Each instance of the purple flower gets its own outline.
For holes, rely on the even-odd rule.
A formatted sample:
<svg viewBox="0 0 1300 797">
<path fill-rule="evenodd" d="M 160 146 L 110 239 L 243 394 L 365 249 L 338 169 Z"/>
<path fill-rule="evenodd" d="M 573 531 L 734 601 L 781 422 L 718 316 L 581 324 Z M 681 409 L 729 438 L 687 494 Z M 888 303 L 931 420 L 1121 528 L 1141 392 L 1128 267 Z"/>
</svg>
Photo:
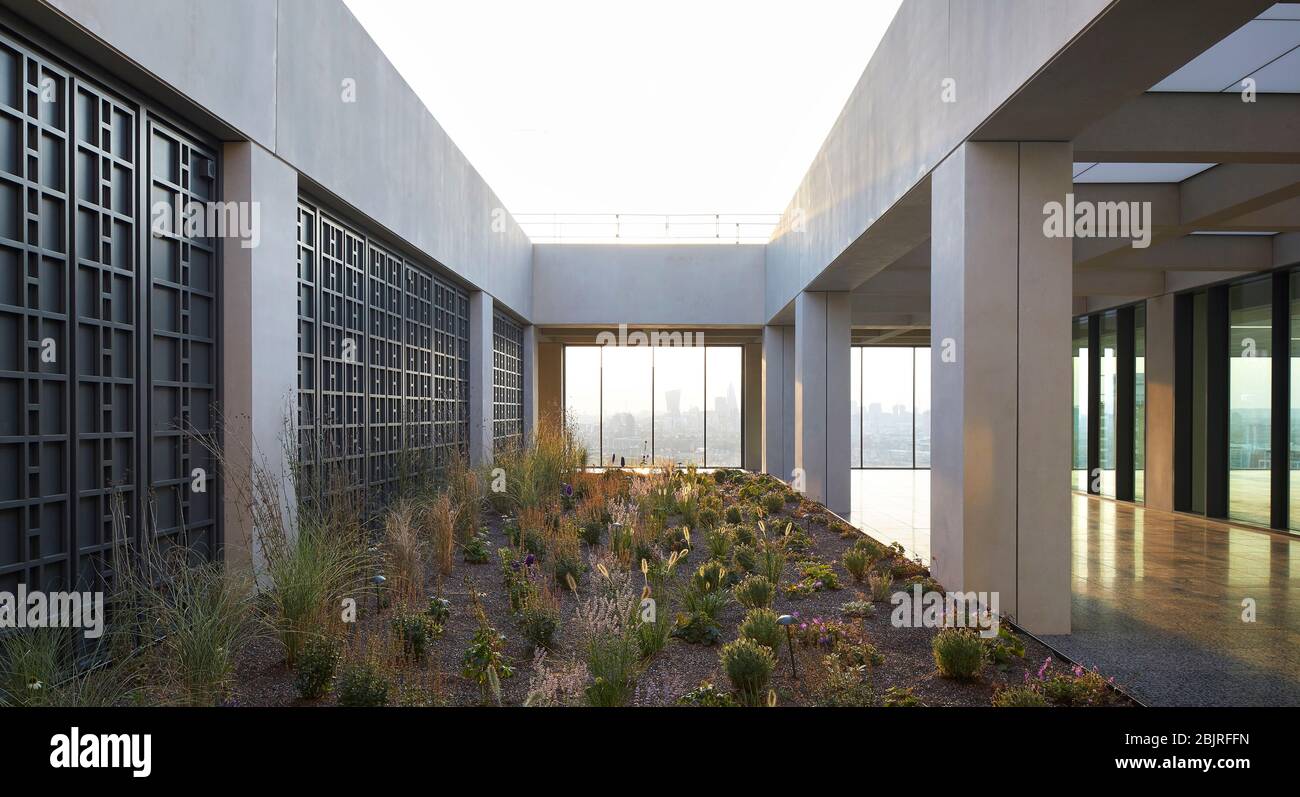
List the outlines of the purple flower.
<svg viewBox="0 0 1300 797">
<path fill-rule="evenodd" d="M 1039 680 L 1043 680 L 1045 674 L 1053 659 L 1049 656 L 1044 661 L 1038 671 L 1037 676 Z"/>
<path fill-rule="evenodd" d="M 534 554 L 529 553 L 524 561 L 525 566 L 532 567 L 535 563 L 535 558 Z"/>
<path fill-rule="evenodd" d="M 567 497 L 571 497 L 573 493 L 572 485 L 566 483 L 562 484 L 562 493 Z"/>
</svg>

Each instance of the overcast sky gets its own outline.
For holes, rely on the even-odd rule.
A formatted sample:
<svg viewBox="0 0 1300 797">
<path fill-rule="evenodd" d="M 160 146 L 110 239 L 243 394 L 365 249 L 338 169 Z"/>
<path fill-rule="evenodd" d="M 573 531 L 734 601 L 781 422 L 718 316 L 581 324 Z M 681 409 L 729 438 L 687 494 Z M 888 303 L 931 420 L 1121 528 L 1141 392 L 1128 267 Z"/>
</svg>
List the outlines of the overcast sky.
<svg viewBox="0 0 1300 797">
<path fill-rule="evenodd" d="M 785 208 L 893 16 L 901 0 L 692 0 L 599 0 L 346 0 L 347 4 L 511 212 L 780 212 Z"/>
</svg>

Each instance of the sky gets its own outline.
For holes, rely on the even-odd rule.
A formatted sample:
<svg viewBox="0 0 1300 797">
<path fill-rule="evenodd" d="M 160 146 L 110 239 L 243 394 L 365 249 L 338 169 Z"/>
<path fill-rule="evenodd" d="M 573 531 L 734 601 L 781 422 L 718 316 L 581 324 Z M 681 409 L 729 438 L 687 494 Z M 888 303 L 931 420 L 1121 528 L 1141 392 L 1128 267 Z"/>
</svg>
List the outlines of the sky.
<svg viewBox="0 0 1300 797">
<path fill-rule="evenodd" d="M 347 5 L 512 213 L 778 213 L 784 211 L 902 0 L 802 0 L 798 3 L 740 0 L 600 0 L 346 0 Z"/>
</svg>

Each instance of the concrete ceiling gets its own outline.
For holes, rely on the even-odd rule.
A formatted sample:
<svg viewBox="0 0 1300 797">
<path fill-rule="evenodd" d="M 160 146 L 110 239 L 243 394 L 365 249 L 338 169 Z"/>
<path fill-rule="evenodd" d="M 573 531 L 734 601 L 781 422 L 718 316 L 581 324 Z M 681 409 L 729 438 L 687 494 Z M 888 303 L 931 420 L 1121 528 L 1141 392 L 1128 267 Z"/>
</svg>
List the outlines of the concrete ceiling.
<svg viewBox="0 0 1300 797">
<path fill-rule="evenodd" d="M 1075 136 L 1075 192 L 1080 200 L 1150 202 L 1153 214 L 1153 246 L 1134 250 L 1128 241 L 1075 239 L 1075 312 L 1083 312 L 1300 262 L 1300 95 L 1300 3 L 1279 3 L 1213 45 L 1142 94 L 1096 119 Z M 857 259 L 852 288 L 855 341 L 917 336 L 929 317 L 929 182 L 909 195 L 901 225 L 876 225 L 865 237 L 890 242 Z M 1261 97 L 1248 104 L 1236 95 L 1244 78 L 1254 77 Z"/>
</svg>

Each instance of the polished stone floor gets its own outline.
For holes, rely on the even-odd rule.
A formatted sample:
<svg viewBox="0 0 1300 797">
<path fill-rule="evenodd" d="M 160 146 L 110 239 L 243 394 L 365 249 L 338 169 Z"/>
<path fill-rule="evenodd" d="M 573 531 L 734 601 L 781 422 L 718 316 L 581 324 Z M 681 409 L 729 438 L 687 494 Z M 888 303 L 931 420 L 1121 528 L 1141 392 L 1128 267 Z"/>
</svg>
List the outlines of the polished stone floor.
<svg viewBox="0 0 1300 797">
<path fill-rule="evenodd" d="M 1300 705 L 1300 538 L 1243 528 L 1201 518 L 1164 512 L 1076 493 L 1073 497 L 1072 540 L 1072 635 L 1047 637 L 1045 641 L 1085 665 L 1098 667 L 1139 699 L 1152 705 Z M 852 522 L 884 540 L 901 542 L 910 554 L 929 556 L 928 472 L 854 471 Z M 1248 606 L 1254 609 L 1253 621 L 1247 621 Z M 917 521 L 910 529 L 905 525 L 908 516 Z"/>
</svg>

